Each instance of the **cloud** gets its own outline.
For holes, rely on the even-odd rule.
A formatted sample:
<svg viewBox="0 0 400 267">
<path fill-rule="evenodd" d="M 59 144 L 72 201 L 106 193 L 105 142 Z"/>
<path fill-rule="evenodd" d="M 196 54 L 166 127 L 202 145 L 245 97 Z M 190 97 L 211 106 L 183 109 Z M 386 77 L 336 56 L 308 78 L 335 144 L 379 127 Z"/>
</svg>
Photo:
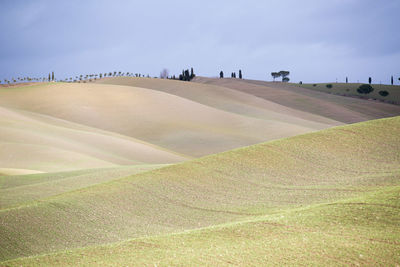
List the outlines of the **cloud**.
<svg viewBox="0 0 400 267">
<path fill-rule="evenodd" d="M 182 68 L 192 66 L 202 75 L 215 76 L 221 68 L 229 72 L 242 68 L 247 77 L 265 80 L 268 73 L 277 69 L 290 68 L 293 80 L 316 81 L 333 80 L 338 76 L 348 75 L 362 78 L 366 73 L 383 78 L 398 70 L 400 64 L 391 59 L 399 56 L 400 39 L 396 27 L 399 23 L 400 2 L 395 0 L 374 1 L 370 0 L 297 1 L 291 0 L 280 1 L 276 0 L 262 1 L 251 0 L 186 2 L 181 0 L 163 1 L 58 1 L 43 0 L 34 2 L 26 1 L 1 2 L 0 7 L 5 15 L 0 18 L 2 28 L 0 58 L 0 74 L 5 77 L 21 75 L 28 70 L 33 74 L 41 75 L 52 70 L 68 75 L 115 70 L 149 73 L 156 76 L 164 66 L 177 74 Z M 382 62 L 387 62 L 384 68 L 380 67 Z"/>
</svg>

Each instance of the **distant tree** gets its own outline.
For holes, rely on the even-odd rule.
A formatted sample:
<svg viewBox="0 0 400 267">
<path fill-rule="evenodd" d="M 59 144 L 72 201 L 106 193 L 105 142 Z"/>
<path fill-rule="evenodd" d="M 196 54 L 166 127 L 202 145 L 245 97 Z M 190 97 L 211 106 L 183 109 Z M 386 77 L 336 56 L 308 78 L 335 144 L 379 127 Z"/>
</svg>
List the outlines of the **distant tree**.
<svg viewBox="0 0 400 267">
<path fill-rule="evenodd" d="M 54 70 L 52 73 L 52 80 L 53 82 L 55 78 L 54 75 Z"/>
<path fill-rule="evenodd" d="M 303 83 L 304 82 L 300 81 L 299 84 L 302 85 Z"/>
<path fill-rule="evenodd" d="M 374 92 L 374 88 L 371 85 L 367 84 L 362 84 L 357 90 L 358 93 L 363 94 L 368 94 L 372 92 L 373 90 Z"/>
<path fill-rule="evenodd" d="M 348 83 L 348 77 L 346 77 L 346 83 Z"/>
<path fill-rule="evenodd" d="M 239 70 L 239 79 L 242 79 L 242 72 L 243 71 Z"/>
<path fill-rule="evenodd" d="M 394 83 L 393 76 L 391 76 L 391 85 L 395 84 Z"/>
<path fill-rule="evenodd" d="M 179 76 L 179 80 L 183 81 L 183 75 L 181 73 Z"/>
<path fill-rule="evenodd" d="M 273 81 L 275 82 L 275 79 L 281 76 L 280 73 L 276 72 L 271 72 L 271 76 L 273 77 Z"/>
<path fill-rule="evenodd" d="M 49 72 L 48 81 L 51 81 L 51 74 Z"/>
<path fill-rule="evenodd" d="M 224 74 L 223 71 L 220 71 L 220 78 L 224 78 Z M 399 79 L 400 81 L 400 78 Z"/>
<path fill-rule="evenodd" d="M 370 76 L 368 80 L 369 84 L 373 83 L 372 82 L 372 78 Z"/>
<path fill-rule="evenodd" d="M 190 81 L 190 74 L 188 68 L 186 71 L 185 69 L 184 75 L 185 81 Z"/>
<path fill-rule="evenodd" d="M 233 78 L 236 78 L 236 72 L 233 72 Z"/>
<path fill-rule="evenodd" d="M 282 80 L 282 82 L 289 82 L 290 80 L 290 78 L 286 77 L 285 76 Z"/>
<path fill-rule="evenodd" d="M 167 78 L 168 76 L 169 72 L 165 67 L 160 73 L 160 78 L 163 79 Z"/>
<path fill-rule="evenodd" d="M 102 73 L 100 73 L 99 76 L 100 80 L 102 77 Z"/>
<path fill-rule="evenodd" d="M 379 91 L 379 94 L 384 97 L 388 96 L 389 94 L 389 92 L 385 90 L 386 91 Z"/>
<path fill-rule="evenodd" d="M 288 71 L 280 71 L 279 73 L 282 78 L 282 82 L 285 82 L 286 79 L 284 79 L 288 77 L 286 76 L 289 76 L 290 72 Z M 287 79 L 286 83 L 288 81 Z"/>
<path fill-rule="evenodd" d="M 192 80 L 195 76 L 194 71 L 192 66 L 190 74 L 190 80 Z"/>
<path fill-rule="evenodd" d="M 331 84 L 326 84 L 326 87 L 330 89 L 334 86 Z"/>
</svg>

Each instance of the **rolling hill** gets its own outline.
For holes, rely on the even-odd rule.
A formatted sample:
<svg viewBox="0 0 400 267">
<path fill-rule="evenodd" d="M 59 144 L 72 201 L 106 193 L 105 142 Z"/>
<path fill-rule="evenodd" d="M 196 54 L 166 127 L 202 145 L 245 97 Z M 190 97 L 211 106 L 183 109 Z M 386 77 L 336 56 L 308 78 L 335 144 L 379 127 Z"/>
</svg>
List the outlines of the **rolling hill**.
<svg viewBox="0 0 400 267">
<path fill-rule="evenodd" d="M 288 83 L 259 81 L 253 80 L 225 79 L 220 79 L 200 77 L 196 77 L 194 81 L 199 83 L 222 86 L 233 89 L 265 99 L 281 105 L 305 112 L 319 115 L 337 121 L 344 123 L 352 123 L 381 118 L 396 116 L 400 115 L 400 106 L 374 101 L 368 101 L 363 99 L 353 98 L 321 92 L 313 89 L 303 88 L 298 85 Z"/>
<path fill-rule="evenodd" d="M 174 95 L 225 111 L 260 119 L 271 121 L 279 121 L 298 126 L 304 126 L 315 129 L 321 129 L 338 124 L 338 122 L 318 115 L 283 106 L 256 96 L 236 90 L 231 89 L 226 87 L 207 84 L 170 80 L 124 77 L 114 77 L 98 80 L 97 83 L 119 85 L 124 85 L 151 89 Z"/>
<path fill-rule="evenodd" d="M 396 266 L 400 254 L 398 249 L 400 233 L 398 229 L 400 205 L 399 201 L 400 187 L 395 187 L 362 197 L 282 212 L 239 223 L 228 224 L 180 233 L 133 239 L 128 241 L 107 245 L 90 247 L 34 257 L 17 259 L 5 262 L 5 266 L 79 266 L 77 265 L 90 266 L 154 265 L 159 266 L 204 265 L 209 266 L 288 265 L 293 266 L 297 265 L 336 266 L 348 265 L 363 266 Z"/>
<path fill-rule="evenodd" d="M 18 171 L 26 173 L 60 171 L 89 168 L 112 167 L 123 165 L 158 163 L 173 163 L 187 159 L 186 157 L 159 147 L 136 139 L 62 120 L 51 116 L 25 111 L 18 109 L 0 107 L 0 172 L 6 174 Z"/>
<path fill-rule="evenodd" d="M 81 247 L 94 246 L 141 237 L 127 243 L 91 248 L 42 257 L 22 259 L 12 264 L 26 264 L 84 262 L 95 264 L 123 264 L 136 257 L 145 262 L 182 263 L 192 260 L 191 255 L 201 263 L 223 263 L 218 260 L 229 259 L 238 264 L 254 257 L 254 263 L 265 262 L 271 259 L 278 261 L 288 250 L 304 256 L 285 259 L 287 263 L 311 259 L 318 263 L 327 256 L 329 261 L 342 260 L 337 253 L 343 254 L 349 262 L 363 261 L 372 264 L 388 255 L 397 256 L 400 231 L 396 226 L 399 220 L 398 201 L 400 174 L 400 117 L 396 117 L 348 125 L 237 149 L 70 191 L 10 207 L 0 210 L 0 260 L 5 260 Z M 234 222 L 243 222 L 175 235 L 162 235 Z M 182 253 L 191 249 L 196 249 L 186 256 Z M 352 258 L 360 254 L 365 255 L 364 259 Z M 317 255 L 309 253 L 314 246 Z M 393 258 L 386 258 L 387 263 L 393 263 Z M 383 252 L 375 256 L 376 248 Z M 353 206 L 363 208 L 353 210 Z M 158 234 L 162 236 L 147 237 Z"/>
<path fill-rule="evenodd" d="M 378 100 L 390 103 L 400 104 L 400 86 L 396 85 L 372 84 L 370 85 L 375 89 L 369 94 L 361 94 L 357 92 L 357 89 L 363 84 L 359 83 L 320 83 L 316 84 L 303 84 L 298 86 L 320 92 L 338 95 L 355 97 Z M 386 91 L 389 95 L 383 96 L 378 93 L 382 91 Z"/>
<path fill-rule="evenodd" d="M 126 165 L 175 163 L 195 157 L 203 156 L 253 144 L 315 131 L 343 124 L 399 115 L 400 107 L 398 106 L 326 94 L 288 84 L 232 79 L 215 79 L 196 77 L 195 82 L 186 82 L 157 79 L 124 77 L 103 78 L 93 83 L 42 83 L 0 88 L 0 174 L 23 174 L 41 172 L 52 172 L 91 168 L 105 168 Z"/>
<path fill-rule="evenodd" d="M 180 161 L 192 157 L 202 156 L 269 140 L 296 135 L 330 127 L 341 123 L 311 114 L 306 114 L 271 103 L 261 99 L 224 88 L 209 88 L 199 85 L 193 91 L 191 98 L 168 92 L 176 87 L 178 91 L 183 92 L 182 83 L 176 82 L 172 84 L 168 81 L 152 81 L 152 79 L 143 79 L 143 86 L 157 84 L 166 91 L 130 86 L 87 83 L 51 83 L 20 87 L 4 88 L 0 90 L 0 105 L 4 118 L 0 126 L 4 129 L 2 138 L 4 151 L 19 153 L 25 150 L 28 156 L 30 150 L 38 155 L 39 162 L 25 162 L 23 155 L 16 155 L 10 159 L 4 155 L 0 155 L 1 168 L 19 168 L 40 171 L 58 171 L 67 170 L 78 161 L 68 162 L 68 159 L 79 159 L 81 166 L 77 163 L 76 168 L 110 167 L 116 164 L 155 163 L 168 163 Z M 27 131 L 23 126 L 29 120 Z M 29 159 L 35 161 L 34 157 L 29 155 Z M 15 162 L 16 157 L 20 163 Z"/>
</svg>

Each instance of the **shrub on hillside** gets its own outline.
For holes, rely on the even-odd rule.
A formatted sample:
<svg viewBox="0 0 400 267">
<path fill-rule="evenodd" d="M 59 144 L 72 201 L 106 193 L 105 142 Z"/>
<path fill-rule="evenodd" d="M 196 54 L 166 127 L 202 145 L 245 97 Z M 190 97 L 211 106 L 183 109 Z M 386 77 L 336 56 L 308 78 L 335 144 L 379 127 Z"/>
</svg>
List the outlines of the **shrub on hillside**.
<svg viewBox="0 0 400 267">
<path fill-rule="evenodd" d="M 379 91 L 379 94 L 384 97 L 388 96 L 389 94 L 389 92 L 385 90 L 386 91 Z"/>
<path fill-rule="evenodd" d="M 313 84 L 313 87 L 316 87 L 317 85 L 318 84 Z"/>
<path fill-rule="evenodd" d="M 363 94 L 368 94 L 374 91 L 374 89 L 371 85 L 367 84 L 362 84 L 357 90 L 358 93 Z"/>
<path fill-rule="evenodd" d="M 331 84 L 327 84 L 326 87 L 330 89 L 334 86 Z"/>
</svg>

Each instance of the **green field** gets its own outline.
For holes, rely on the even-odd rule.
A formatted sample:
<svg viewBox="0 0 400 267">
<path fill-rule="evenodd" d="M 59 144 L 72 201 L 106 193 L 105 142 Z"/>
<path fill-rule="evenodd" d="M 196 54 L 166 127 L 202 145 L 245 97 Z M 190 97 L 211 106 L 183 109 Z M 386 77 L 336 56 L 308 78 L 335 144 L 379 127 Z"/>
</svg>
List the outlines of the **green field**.
<svg viewBox="0 0 400 267">
<path fill-rule="evenodd" d="M 60 252 L 58 253 L 4 262 L 5 266 L 89 266 L 128 266 L 132 265 L 143 266 L 193 266 L 198 265 L 217 266 L 240 266 L 259 265 L 266 266 L 296 265 L 341 266 L 345 265 L 360 266 L 397 266 L 400 260 L 399 240 L 400 206 L 399 196 L 400 186 L 387 188 L 363 197 L 325 204 L 315 205 L 281 212 L 238 223 L 227 224 L 181 233 L 134 239 L 129 241 L 107 245 Z"/>
<path fill-rule="evenodd" d="M 298 85 L 304 88 L 315 90 L 322 92 L 338 95 L 345 96 L 358 97 L 368 99 L 379 100 L 384 102 L 396 104 L 400 104 L 400 86 L 396 85 L 370 84 L 374 89 L 372 93 L 366 94 L 361 94 L 356 91 L 362 83 L 317 83 L 315 84 L 306 84 Z M 389 93 L 387 96 L 383 96 L 378 93 L 381 91 L 386 91 Z M 330 87 L 331 84 L 332 88 L 328 88 L 327 85 Z"/>
<path fill-rule="evenodd" d="M 400 116 L 327 129 L 317 132 L 241 148 L 93 185 L 30 201 L 14 202 L 0 211 L 0 260 L 3 265 L 133 265 L 231 265 L 278 265 L 283 263 L 302 265 L 338 265 L 349 264 L 394 266 L 399 263 L 400 213 Z M 15 199 L 22 197 L 15 193 Z"/>
<path fill-rule="evenodd" d="M 61 194 L 73 190 L 83 188 L 88 186 L 113 180 L 130 175 L 166 166 L 168 164 L 160 165 L 155 164 L 151 165 L 142 165 L 124 166 L 115 168 L 85 169 L 77 171 L 62 172 L 56 173 L 48 173 L 21 175 L 16 175 L 0 176 L 0 210 L 2 209 L 15 207 L 31 201 L 38 200 Z"/>
</svg>

